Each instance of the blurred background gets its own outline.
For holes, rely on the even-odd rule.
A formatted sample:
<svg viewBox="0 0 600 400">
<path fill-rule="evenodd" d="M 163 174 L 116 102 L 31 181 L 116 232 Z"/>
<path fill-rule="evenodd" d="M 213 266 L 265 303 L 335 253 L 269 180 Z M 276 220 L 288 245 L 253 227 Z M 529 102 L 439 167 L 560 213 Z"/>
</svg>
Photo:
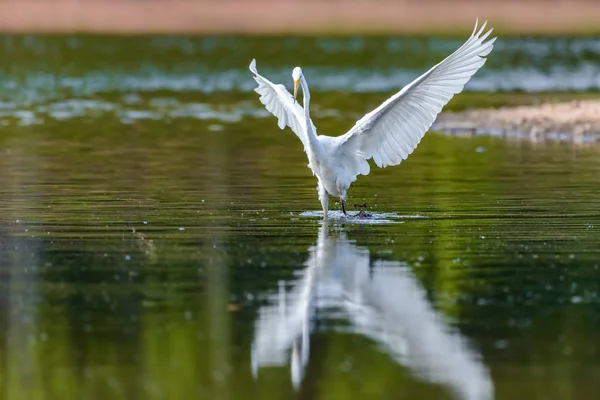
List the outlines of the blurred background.
<svg viewBox="0 0 600 400">
<path fill-rule="evenodd" d="M 595 1 L 489 0 L 434 1 L 198 0 L 2 0 L 0 8 L 0 399 L 382 399 L 594 399 L 600 389 L 600 252 L 599 176 L 600 3 Z M 376 169 L 353 184 L 348 202 L 352 215 L 363 202 L 376 217 L 368 222 L 336 218 L 323 225 L 313 177 L 297 137 L 288 129 L 282 131 L 259 101 L 248 65 L 256 57 L 259 73 L 292 89 L 291 68 L 301 65 L 311 88 L 311 113 L 320 134 L 342 135 L 361 117 L 459 47 L 471 34 L 476 17 L 494 27 L 498 40 L 485 65 L 447 107 L 413 154 L 397 168 Z M 340 204 L 329 202 L 335 218 Z"/>
<path fill-rule="evenodd" d="M 405 0 L 392 1 L 384 0 L 233 0 L 4 0 L 0 6 L 0 30 L 18 32 L 44 31 L 49 32 L 192 33 L 298 33 L 302 34 L 329 33 L 424 33 L 461 31 L 477 17 L 493 20 L 496 26 L 507 32 L 526 34 L 538 33 L 555 34 L 593 33 L 598 32 L 600 4 L 593 0 L 420 0 Z"/>
</svg>

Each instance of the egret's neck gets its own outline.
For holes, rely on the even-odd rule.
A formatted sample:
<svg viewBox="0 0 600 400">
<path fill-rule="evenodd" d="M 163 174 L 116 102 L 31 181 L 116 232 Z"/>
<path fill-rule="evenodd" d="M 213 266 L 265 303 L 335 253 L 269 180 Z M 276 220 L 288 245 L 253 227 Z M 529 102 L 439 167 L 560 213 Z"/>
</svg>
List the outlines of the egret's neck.
<svg viewBox="0 0 600 400">
<path fill-rule="evenodd" d="M 303 95 L 303 99 L 304 105 L 305 115 L 308 120 L 310 120 L 310 114 L 309 110 L 310 102 L 310 93 L 309 91 L 307 82 L 304 76 L 302 74 L 300 82 L 302 87 Z"/>
<path fill-rule="evenodd" d="M 302 74 L 300 82 L 302 87 L 303 95 L 304 108 L 306 128 L 307 134 L 311 148 L 314 152 L 318 147 L 319 144 L 317 138 L 316 133 L 313 127 L 312 121 L 310 115 L 310 94 L 307 82 Z"/>
</svg>

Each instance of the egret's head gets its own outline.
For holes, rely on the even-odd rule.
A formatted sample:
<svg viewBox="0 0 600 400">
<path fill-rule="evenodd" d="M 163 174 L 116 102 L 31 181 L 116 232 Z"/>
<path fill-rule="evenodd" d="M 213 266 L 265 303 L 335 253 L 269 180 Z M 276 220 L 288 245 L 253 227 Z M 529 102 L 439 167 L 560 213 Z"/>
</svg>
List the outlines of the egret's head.
<svg viewBox="0 0 600 400">
<path fill-rule="evenodd" d="M 295 67 L 292 72 L 292 76 L 294 83 L 294 100 L 296 100 L 299 85 L 301 77 L 302 77 L 302 69 L 299 67 Z"/>
</svg>

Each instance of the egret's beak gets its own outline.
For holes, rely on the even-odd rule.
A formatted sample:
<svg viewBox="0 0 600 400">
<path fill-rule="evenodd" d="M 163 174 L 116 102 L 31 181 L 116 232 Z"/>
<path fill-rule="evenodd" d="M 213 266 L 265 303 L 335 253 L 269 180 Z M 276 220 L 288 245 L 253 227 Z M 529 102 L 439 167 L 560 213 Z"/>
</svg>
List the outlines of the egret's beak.
<svg viewBox="0 0 600 400">
<path fill-rule="evenodd" d="M 294 104 L 296 101 L 298 90 L 299 84 L 299 80 L 294 80 Z"/>
</svg>

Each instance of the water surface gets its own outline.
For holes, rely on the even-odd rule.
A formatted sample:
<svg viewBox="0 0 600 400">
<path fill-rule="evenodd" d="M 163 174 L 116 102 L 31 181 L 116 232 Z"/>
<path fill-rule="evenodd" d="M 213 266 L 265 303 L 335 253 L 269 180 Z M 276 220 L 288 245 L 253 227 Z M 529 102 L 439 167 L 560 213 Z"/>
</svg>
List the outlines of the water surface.
<svg viewBox="0 0 600 400">
<path fill-rule="evenodd" d="M 356 37 L 343 38 L 335 37 L 198 37 L 176 36 L 138 37 L 66 36 L 4 36 L 0 44 L 0 116 L 23 125 L 42 124 L 48 119 L 61 120 L 89 115 L 117 115 L 125 123 L 135 120 L 191 117 L 201 119 L 218 118 L 227 121 L 238 121 L 245 116 L 268 116 L 254 101 L 254 81 L 249 79 L 248 64 L 256 57 L 259 71 L 274 81 L 291 86 L 291 69 L 297 65 L 301 65 L 314 93 L 330 93 L 324 98 L 318 95 L 313 99 L 316 117 L 335 117 L 340 110 L 336 106 L 342 93 L 353 92 L 353 99 L 346 100 L 349 107 L 367 104 L 367 109 L 360 108 L 351 116 L 357 118 L 386 98 L 387 94 L 398 90 L 458 48 L 466 38 Z M 600 40 L 595 37 L 553 38 L 503 38 L 501 33 L 485 66 L 468 83 L 466 90 L 487 92 L 508 91 L 567 91 L 600 89 Z"/>
<path fill-rule="evenodd" d="M 508 142 L 496 137 L 466 138 L 427 134 L 417 151 L 398 167 L 373 170 L 352 185 L 348 205 L 367 203 L 369 210 L 386 216 L 388 223 L 361 223 L 337 218 L 325 225 L 320 221 L 316 186 L 297 138 L 262 111 L 245 70 L 248 56 L 272 60 L 273 78 L 287 79 L 288 59 L 311 65 L 316 71 L 335 71 L 353 81 L 352 69 L 338 64 L 339 53 L 359 69 L 384 65 L 384 59 L 370 56 L 378 44 L 414 47 L 421 55 L 421 44 L 434 52 L 412 60 L 397 54 L 398 62 L 416 69 L 432 64 L 434 56 L 449 51 L 458 41 L 379 39 L 288 39 L 188 38 L 7 37 L 2 52 L 12 55 L 12 64 L 4 58 L 4 116 L 0 130 L 0 389 L 6 399 L 160 399 L 183 398 L 230 399 L 330 398 L 459 399 L 593 399 L 600 388 L 600 279 L 599 147 L 555 143 Z M 321 86 L 314 81 L 324 102 L 314 121 L 323 133 L 342 132 L 381 98 L 374 86 L 361 95 L 331 92 L 344 86 Z M 518 41 L 539 49 L 543 61 L 553 54 L 595 54 L 594 40 Z M 478 80 L 487 84 L 524 56 L 516 42 L 508 41 L 490 67 Z M 212 92 L 192 83 L 207 76 L 207 82 L 230 82 Z M 581 59 L 566 59 L 563 66 L 578 69 Z M 310 58 L 312 48 L 332 56 Z"/>
</svg>

